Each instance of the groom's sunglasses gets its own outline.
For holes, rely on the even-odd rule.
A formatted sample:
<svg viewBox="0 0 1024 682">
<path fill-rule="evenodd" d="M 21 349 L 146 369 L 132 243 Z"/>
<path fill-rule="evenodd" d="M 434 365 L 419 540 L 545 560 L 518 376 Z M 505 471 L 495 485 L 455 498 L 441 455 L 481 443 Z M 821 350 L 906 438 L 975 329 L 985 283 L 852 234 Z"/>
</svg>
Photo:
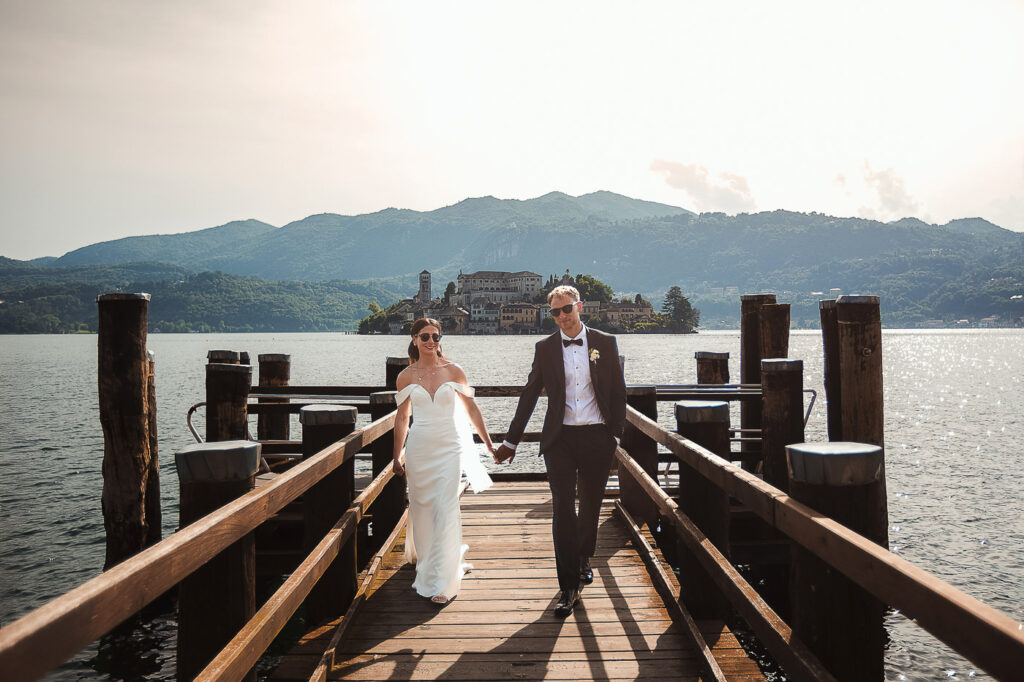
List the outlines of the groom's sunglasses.
<svg viewBox="0 0 1024 682">
<path fill-rule="evenodd" d="M 418 336 L 421 342 L 427 342 L 431 340 L 436 343 L 440 341 L 442 335 L 435 333 L 431 334 L 429 333 L 419 333 Z"/>
<path fill-rule="evenodd" d="M 553 308 L 549 311 L 552 316 L 557 318 L 563 313 L 567 315 L 571 313 L 573 309 L 576 305 L 576 303 L 571 303 L 557 308 Z"/>
</svg>

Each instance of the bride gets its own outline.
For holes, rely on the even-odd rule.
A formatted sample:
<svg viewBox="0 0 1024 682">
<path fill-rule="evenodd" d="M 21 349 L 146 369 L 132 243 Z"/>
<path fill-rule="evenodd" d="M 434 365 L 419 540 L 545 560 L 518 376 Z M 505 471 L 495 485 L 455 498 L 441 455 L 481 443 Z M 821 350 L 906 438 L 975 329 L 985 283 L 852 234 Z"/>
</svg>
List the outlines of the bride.
<svg viewBox="0 0 1024 682">
<path fill-rule="evenodd" d="M 463 544 L 459 503 L 460 478 L 463 472 L 476 494 L 491 486 L 491 480 L 480 461 L 469 428 L 470 421 L 493 458 L 494 448 L 464 372 L 458 365 L 449 361 L 441 350 L 441 324 L 434 319 L 420 318 L 414 322 L 408 352 L 411 364 L 397 378 L 397 414 L 394 429 L 394 470 L 397 475 L 408 473 L 409 514 L 405 548 L 405 559 L 416 566 L 416 577 L 413 586 L 417 593 L 440 605 L 448 603 L 459 591 L 463 574 L 472 567 L 462 559 L 469 546 Z M 405 468 L 399 459 L 404 444 L 406 452 Z M 410 428 L 411 413 L 415 418 Z"/>
</svg>

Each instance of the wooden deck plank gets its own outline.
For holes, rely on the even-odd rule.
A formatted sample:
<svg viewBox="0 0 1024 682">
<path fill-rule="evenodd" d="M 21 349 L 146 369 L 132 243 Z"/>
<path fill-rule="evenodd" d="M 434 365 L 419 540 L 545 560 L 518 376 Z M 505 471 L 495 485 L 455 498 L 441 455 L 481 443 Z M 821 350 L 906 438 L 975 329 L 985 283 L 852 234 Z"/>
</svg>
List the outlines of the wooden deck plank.
<svg viewBox="0 0 1024 682">
<path fill-rule="evenodd" d="M 475 567 L 463 580 L 461 592 L 443 609 L 416 595 L 411 586 L 416 572 L 402 560 L 402 541 L 386 558 L 362 608 L 337 651 L 328 679 L 450 679 L 461 680 L 512 679 L 698 679 L 701 662 L 689 636 L 675 623 L 651 583 L 646 567 L 631 545 L 620 521 L 612 516 L 612 499 L 602 508 L 598 546 L 592 561 L 596 580 L 584 588 L 581 602 L 566 620 L 552 614 L 558 591 L 551 536 L 551 503 L 546 482 L 500 482 L 486 493 L 462 497 L 463 541 L 470 546 L 467 558 Z M 720 621 L 702 621 L 697 625 L 729 680 L 764 679 L 735 638 Z M 284 659 L 272 678 L 281 681 L 308 678 L 338 622 L 311 630 Z"/>
</svg>

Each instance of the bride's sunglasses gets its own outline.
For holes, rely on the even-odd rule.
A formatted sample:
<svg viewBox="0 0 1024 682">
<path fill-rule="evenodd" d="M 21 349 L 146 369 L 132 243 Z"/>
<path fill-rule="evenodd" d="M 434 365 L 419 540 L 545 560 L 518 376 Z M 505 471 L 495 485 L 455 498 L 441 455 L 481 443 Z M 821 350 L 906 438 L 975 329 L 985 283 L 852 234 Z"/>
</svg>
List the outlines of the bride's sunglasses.
<svg viewBox="0 0 1024 682">
<path fill-rule="evenodd" d="M 552 316 L 557 318 L 562 314 L 570 314 L 577 303 L 571 303 L 557 308 L 553 308 L 549 311 Z"/>
<path fill-rule="evenodd" d="M 425 343 L 431 340 L 436 343 L 440 341 L 442 335 L 435 333 L 432 334 L 428 333 L 419 333 L 418 336 L 420 341 Z"/>
</svg>

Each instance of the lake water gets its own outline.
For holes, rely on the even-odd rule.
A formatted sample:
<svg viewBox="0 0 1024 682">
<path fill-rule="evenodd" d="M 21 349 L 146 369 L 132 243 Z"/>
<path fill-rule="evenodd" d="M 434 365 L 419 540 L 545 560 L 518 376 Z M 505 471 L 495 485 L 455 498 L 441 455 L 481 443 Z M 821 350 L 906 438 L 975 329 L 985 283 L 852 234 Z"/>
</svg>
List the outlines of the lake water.
<svg viewBox="0 0 1024 682">
<path fill-rule="evenodd" d="M 1024 330 L 886 331 L 883 335 L 890 544 L 893 551 L 953 585 L 1018 620 L 1024 620 L 1024 477 L 1019 456 L 1024 430 L 1021 416 Z M 0 336 L 0 603 L 0 624 L 5 624 L 101 572 L 105 542 L 100 503 L 103 442 L 97 411 L 96 336 Z M 156 353 L 157 391 L 164 535 L 172 533 L 177 523 L 177 481 L 172 454 L 193 442 L 183 420 L 189 406 L 204 399 L 204 368 L 207 349 L 226 348 L 258 353 L 291 353 L 293 384 L 382 384 L 386 356 L 404 356 L 404 338 L 322 334 L 150 335 L 148 347 Z M 694 351 L 730 351 L 733 382 L 739 376 L 739 333 L 707 331 L 697 335 L 619 336 L 627 383 L 695 383 Z M 891 614 L 887 620 L 890 637 L 886 666 L 888 679 L 961 679 L 985 675 L 900 614 Z M 446 354 L 462 365 L 473 384 L 523 384 L 537 337 L 451 337 L 445 339 Z M 116 679 L 144 674 L 154 680 L 173 674 L 173 628 L 159 621 L 148 635 L 164 646 L 141 671 L 125 672 L 102 647 L 91 646 L 53 675 L 55 679 Z M 790 357 L 804 360 L 805 384 L 820 394 L 805 432 L 808 441 L 826 440 L 820 333 L 794 331 L 791 337 Z M 486 399 L 482 405 L 490 429 L 504 432 L 514 407 L 514 399 Z M 540 469 L 535 446 L 527 446 L 515 466 Z M 662 424 L 671 424 L 671 404 L 660 405 Z M 530 430 L 540 429 L 541 404 Z"/>
</svg>

